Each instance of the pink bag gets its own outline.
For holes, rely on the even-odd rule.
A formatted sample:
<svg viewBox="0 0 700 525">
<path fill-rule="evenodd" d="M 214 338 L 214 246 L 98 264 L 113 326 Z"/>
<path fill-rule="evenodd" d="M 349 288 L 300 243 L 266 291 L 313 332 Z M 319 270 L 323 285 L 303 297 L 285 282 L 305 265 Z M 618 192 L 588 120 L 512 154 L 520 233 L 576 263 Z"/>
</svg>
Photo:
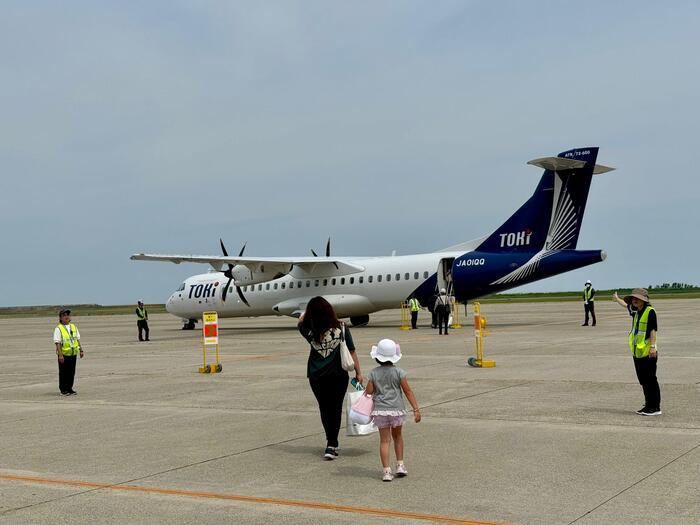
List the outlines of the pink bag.
<svg viewBox="0 0 700 525">
<path fill-rule="evenodd" d="M 363 393 L 351 406 L 349 416 L 352 423 L 363 425 L 369 424 L 371 421 L 371 413 L 373 409 L 373 398 Z"/>
</svg>

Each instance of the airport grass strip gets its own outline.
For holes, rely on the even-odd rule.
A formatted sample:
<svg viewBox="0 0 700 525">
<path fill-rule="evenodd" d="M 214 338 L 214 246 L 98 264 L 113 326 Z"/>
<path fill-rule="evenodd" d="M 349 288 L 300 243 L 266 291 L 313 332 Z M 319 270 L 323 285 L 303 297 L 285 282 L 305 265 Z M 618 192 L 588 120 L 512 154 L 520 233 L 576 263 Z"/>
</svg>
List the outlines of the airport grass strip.
<svg viewBox="0 0 700 525">
<path fill-rule="evenodd" d="M 308 509 L 315 509 L 385 517 L 427 521 L 437 523 L 450 523 L 466 525 L 506 525 L 502 523 L 470 519 L 450 516 L 427 514 L 368 507 L 335 504 L 319 502 L 250 496 L 201 491 L 195 491 L 142 486 L 101 483 L 76 480 L 68 480 L 0 473 L 0 480 L 86 488 L 96 490 L 107 490 L 188 497 L 192 498 L 222 500 L 294 507 Z"/>
</svg>

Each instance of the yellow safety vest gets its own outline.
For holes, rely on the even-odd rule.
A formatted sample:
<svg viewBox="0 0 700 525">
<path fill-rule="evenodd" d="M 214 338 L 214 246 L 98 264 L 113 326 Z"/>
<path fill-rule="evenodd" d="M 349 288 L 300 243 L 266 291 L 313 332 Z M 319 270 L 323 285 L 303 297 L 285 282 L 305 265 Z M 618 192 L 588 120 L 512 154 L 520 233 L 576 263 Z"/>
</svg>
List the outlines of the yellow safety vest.
<svg viewBox="0 0 700 525">
<path fill-rule="evenodd" d="M 420 310 L 420 305 L 417 299 L 413 298 L 409 300 L 410 311 L 415 312 Z"/>
<path fill-rule="evenodd" d="M 70 323 L 68 330 L 65 325 L 59 323 L 58 327 L 61 333 L 62 343 L 62 354 L 65 356 L 74 356 L 79 353 L 80 345 L 77 336 L 77 330 L 74 324 Z"/>
<path fill-rule="evenodd" d="M 147 315 L 147 312 L 145 308 L 141 308 L 137 307 L 136 309 L 137 315 L 137 319 L 140 320 L 145 320 Z"/>
<path fill-rule="evenodd" d="M 589 287 L 585 287 L 584 290 L 584 300 L 587 302 L 592 302 L 595 300 L 592 296 L 593 291 L 593 287 Z"/>
<path fill-rule="evenodd" d="M 629 334 L 629 347 L 634 357 L 639 358 L 647 357 L 649 354 L 651 343 L 650 339 L 646 339 L 646 335 L 649 313 L 654 309 L 650 306 L 647 306 L 642 313 L 641 316 L 636 312 L 633 319 L 632 328 Z"/>
</svg>

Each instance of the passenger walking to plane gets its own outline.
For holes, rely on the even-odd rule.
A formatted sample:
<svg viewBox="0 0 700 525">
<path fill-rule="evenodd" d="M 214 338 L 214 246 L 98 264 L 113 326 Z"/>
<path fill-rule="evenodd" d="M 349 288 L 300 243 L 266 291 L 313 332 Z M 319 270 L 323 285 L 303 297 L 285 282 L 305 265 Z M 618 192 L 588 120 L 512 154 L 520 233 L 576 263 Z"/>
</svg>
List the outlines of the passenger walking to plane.
<svg viewBox="0 0 700 525">
<path fill-rule="evenodd" d="M 616 291 L 613 296 L 613 300 L 622 306 L 626 307 L 633 320 L 628 339 L 630 351 L 632 352 L 635 369 L 638 380 L 643 389 L 645 400 L 644 406 L 635 413 L 645 416 L 657 416 L 662 414 L 660 406 L 661 398 L 659 385 L 656 375 L 658 355 L 657 348 L 657 318 L 656 311 L 650 304 L 647 290 L 642 288 L 635 288 L 630 295 L 620 299 Z"/>
<path fill-rule="evenodd" d="M 374 424 L 378 427 L 380 435 L 380 458 L 383 468 L 383 481 L 389 482 L 393 480 L 394 474 L 398 477 L 405 477 L 408 473 L 404 463 L 404 444 L 402 432 L 402 427 L 405 421 L 406 413 L 403 397 L 404 393 L 413 409 L 415 423 L 421 422 L 421 414 L 414 394 L 408 383 L 406 371 L 394 365 L 402 358 L 400 346 L 391 339 L 382 339 L 377 345 L 372 347 L 370 354 L 380 365 L 369 373 L 366 394 L 373 397 L 373 409 L 371 413 Z M 390 464 L 390 444 L 393 438 L 394 444 L 394 449 L 396 460 L 396 467 L 393 473 Z"/>
<path fill-rule="evenodd" d="M 81 360 L 84 356 L 84 352 L 80 340 L 80 334 L 76 326 L 71 321 L 71 310 L 65 309 L 59 312 L 59 322 L 54 331 L 53 339 L 55 344 L 59 373 L 59 388 L 61 395 L 65 396 L 78 394 L 73 390 L 77 356 L 79 354 Z"/>
<path fill-rule="evenodd" d="M 585 320 L 582 326 L 588 326 L 589 320 L 589 312 L 592 319 L 592 326 L 596 326 L 596 319 L 594 307 L 594 301 L 595 291 L 590 280 L 587 280 L 583 291 L 583 295 L 585 315 Z"/>
<path fill-rule="evenodd" d="M 411 325 L 412 329 L 417 329 L 417 320 L 419 311 L 421 306 L 418 300 L 415 296 L 411 296 L 408 302 L 409 307 L 411 315 Z"/>
<path fill-rule="evenodd" d="M 444 325 L 444 335 L 448 335 L 448 324 L 451 311 L 450 300 L 446 293 L 446 289 L 442 288 L 435 302 L 434 307 L 437 314 L 437 322 L 439 330 L 439 334 L 442 335 Z"/>
<path fill-rule="evenodd" d="M 137 316 L 138 341 L 150 341 L 149 335 L 148 318 L 148 313 L 142 301 L 138 301 L 137 307 L 135 311 Z M 145 338 L 144 340 L 143 333 L 145 330 Z"/>
<path fill-rule="evenodd" d="M 322 297 L 318 296 L 311 299 L 307 305 L 305 313 L 300 316 L 298 327 L 301 334 L 310 344 L 310 352 L 307 364 L 307 375 L 312 391 L 318 402 L 322 424 L 325 431 L 327 443 L 324 456 L 328 461 L 338 457 L 338 436 L 341 424 L 343 405 L 349 378 L 348 372 L 342 368 L 340 352 L 341 341 L 344 339 L 354 363 L 355 378 L 362 385 L 363 378 L 350 331 L 338 318 L 330 303 Z"/>
</svg>

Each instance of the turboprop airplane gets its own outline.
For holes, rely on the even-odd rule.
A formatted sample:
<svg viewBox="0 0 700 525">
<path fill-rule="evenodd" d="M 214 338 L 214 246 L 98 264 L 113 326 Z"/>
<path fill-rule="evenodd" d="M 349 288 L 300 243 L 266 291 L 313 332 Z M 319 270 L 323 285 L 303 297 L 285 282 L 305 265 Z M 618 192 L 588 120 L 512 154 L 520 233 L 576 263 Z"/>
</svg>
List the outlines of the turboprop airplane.
<svg viewBox="0 0 700 525">
<path fill-rule="evenodd" d="M 312 257 L 244 257 L 245 244 L 237 256 L 230 256 L 220 239 L 223 256 L 134 254 L 132 260 L 205 263 L 213 267 L 211 272 L 188 277 L 166 302 L 167 312 L 185 319 L 185 328 L 192 328 L 204 311 L 216 310 L 220 317 L 243 317 L 273 315 L 300 316 L 311 297 L 322 295 L 333 305 L 339 317 L 349 318 L 353 325 L 367 324 L 370 313 L 396 307 L 412 295 L 426 306 L 437 289 L 445 288 L 460 303 L 488 294 L 509 289 L 605 260 L 607 254 L 601 250 L 580 250 L 576 248 L 592 177 L 615 169 L 596 164 L 598 147 L 589 147 L 565 151 L 557 156 L 531 160 L 528 164 L 542 168 L 544 172 L 534 193 L 510 218 L 489 235 L 435 252 L 414 255 L 370 257 L 331 257 L 329 239 L 324 257 Z"/>
</svg>

